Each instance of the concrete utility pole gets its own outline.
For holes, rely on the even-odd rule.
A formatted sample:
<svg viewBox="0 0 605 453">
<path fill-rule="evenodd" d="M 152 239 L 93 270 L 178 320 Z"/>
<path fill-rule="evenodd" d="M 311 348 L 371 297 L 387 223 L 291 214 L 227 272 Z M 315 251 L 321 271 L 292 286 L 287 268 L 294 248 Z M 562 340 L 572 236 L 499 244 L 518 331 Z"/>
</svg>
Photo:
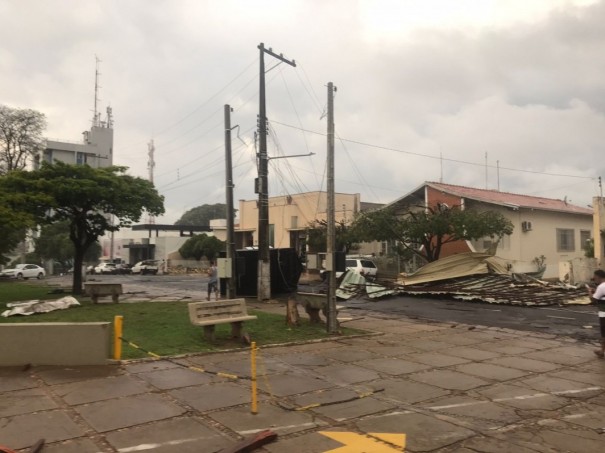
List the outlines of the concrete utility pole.
<svg viewBox="0 0 605 453">
<path fill-rule="evenodd" d="M 335 196 L 334 173 L 334 104 L 333 100 L 335 88 L 332 82 L 328 82 L 328 89 L 327 116 L 327 221 L 327 260 L 329 280 L 328 283 L 327 305 L 328 309 L 327 330 L 328 334 L 337 334 L 339 331 L 336 306 L 336 278 L 335 273 L 336 269 L 335 262 L 335 247 L 336 243 L 335 236 Z"/>
<path fill-rule="evenodd" d="M 265 93 L 265 73 L 264 54 L 266 53 L 277 59 L 294 67 L 296 66 L 295 61 L 290 61 L 284 58 L 282 54 L 276 54 L 269 48 L 267 50 L 261 42 L 258 47 L 260 54 L 260 76 L 259 99 L 259 117 L 258 121 L 259 137 L 258 170 L 258 177 L 256 187 L 256 191 L 259 195 L 258 239 L 258 301 L 267 300 L 271 298 L 270 271 L 269 234 L 268 178 L 267 132 L 266 104 Z"/>
<path fill-rule="evenodd" d="M 226 258 L 231 262 L 231 276 L 227 281 L 227 299 L 235 298 L 236 290 L 234 282 L 235 276 L 235 253 L 234 230 L 233 207 L 233 191 L 234 187 L 232 173 L 232 160 L 231 137 L 231 121 L 230 117 L 231 109 L 229 105 L 224 105 L 225 136 L 225 151 L 226 173 L 226 237 L 227 241 Z"/>
</svg>

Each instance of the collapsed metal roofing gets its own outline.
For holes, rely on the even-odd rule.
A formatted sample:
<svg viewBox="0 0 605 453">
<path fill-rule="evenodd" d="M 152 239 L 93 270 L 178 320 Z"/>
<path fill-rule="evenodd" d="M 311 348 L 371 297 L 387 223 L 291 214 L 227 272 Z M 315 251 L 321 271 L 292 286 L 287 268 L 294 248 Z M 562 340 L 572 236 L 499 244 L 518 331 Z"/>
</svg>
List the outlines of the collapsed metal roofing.
<svg viewBox="0 0 605 453">
<path fill-rule="evenodd" d="M 337 293 L 338 298 L 348 299 L 365 291 L 370 298 L 378 298 L 390 295 L 410 295 L 430 297 L 448 297 L 459 300 L 476 301 L 499 304 L 531 306 L 579 304 L 585 305 L 590 303 L 586 289 L 560 283 L 545 282 L 524 274 L 516 274 L 508 272 L 502 259 L 489 255 L 480 253 L 464 253 L 445 258 L 426 265 L 413 274 L 400 276 L 397 282 L 368 282 L 357 274 L 347 273 Z"/>
</svg>

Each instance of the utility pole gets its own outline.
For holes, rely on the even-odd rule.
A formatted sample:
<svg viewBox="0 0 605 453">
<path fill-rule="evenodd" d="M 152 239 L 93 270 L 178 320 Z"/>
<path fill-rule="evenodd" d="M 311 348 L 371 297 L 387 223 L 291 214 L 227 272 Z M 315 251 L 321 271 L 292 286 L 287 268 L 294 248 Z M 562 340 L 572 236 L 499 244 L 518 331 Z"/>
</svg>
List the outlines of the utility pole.
<svg viewBox="0 0 605 453">
<path fill-rule="evenodd" d="M 155 150 L 154 141 L 152 138 L 148 144 L 148 160 L 149 180 L 153 185 L 154 180 L 155 158 L 154 160 Z M 148 224 L 155 224 L 155 217 L 151 215 L 148 220 Z"/>
<path fill-rule="evenodd" d="M 230 117 L 231 109 L 229 105 L 224 105 L 224 111 L 225 133 L 225 151 L 226 173 L 226 238 L 227 240 L 226 257 L 229 261 L 231 266 L 231 277 L 227 279 L 227 299 L 234 298 L 236 293 L 234 281 L 235 277 L 235 254 L 234 231 L 233 206 L 233 191 L 234 187 L 232 173 L 232 160 L 231 137 L 231 121 Z"/>
<path fill-rule="evenodd" d="M 271 48 L 266 49 L 261 42 L 258 47 L 260 54 L 260 72 L 258 129 L 259 135 L 258 170 L 258 177 L 256 187 L 256 191 L 259 195 L 258 238 L 258 301 L 269 300 L 271 296 L 270 273 L 269 228 L 268 182 L 267 126 L 265 90 L 265 70 L 264 55 L 266 53 L 280 61 L 295 67 L 296 65 L 294 60 L 290 61 L 284 58 L 282 54 L 277 54 L 273 52 Z"/>
<path fill-rule="evenodd" d="M 328 309 L 327 324 L 327 332 L 330 334 L 337 334 L 339 330 L 336 307 L 336 294 L 335 243 L 335 196 L 334 173 L 334 105 L 333 100 L 335 88 L 332 82 L 328 82 L 328 89 L 327 116 L 327 221 L 327 245 L 328 283 L 327 305 Z"/>
</svg>

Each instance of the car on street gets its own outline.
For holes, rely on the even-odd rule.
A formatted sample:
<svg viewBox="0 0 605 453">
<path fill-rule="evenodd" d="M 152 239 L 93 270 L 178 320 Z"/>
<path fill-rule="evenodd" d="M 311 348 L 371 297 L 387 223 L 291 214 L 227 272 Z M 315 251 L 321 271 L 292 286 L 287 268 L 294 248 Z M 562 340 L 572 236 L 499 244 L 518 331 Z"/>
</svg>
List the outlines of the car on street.
<svg viewBox="0 0 605 453">
<path fill-rule="evenodd" d="M 132 266 L 128 264 L 124 263 L 120 263 L 122 264 L 116 264 L 116 273 L 119 274 L 130 274 L 131 272 Z"/>
<path fill-rule="evenodd" d="M 41 279 L 45 277 L 46 273 L 43 267 L 33 264 L 18 264 L 13 268 L 5 269 L 0 272 L 0 277 L 19 279 L 19 280 L 23 279 L 34 278 Z"/>
<path fill-rule="evenodd" d="M 346 271 L 349 271 L 357 273 L 367 278 L 375 278 L 377 274 L 378 269 L 374 262 L 370 259 L 361 257 L 355 258 L 347 257 L 345 261 Z M 321 269 L 320 274 L 323 281 L 327 278 L 327 271 Z M 336 278 L 340 278 L 345 272 L 336 272 Z"/>
<path fill-rule="evenodd" d="M 99 264 L 94 268 L 94 274 L 117 274 L 117 270 L 116 265 L 115 263 L 105 262 L 103 262 Z"/>
<path fill-rule="evenodd" d="M 159 269 L 158 266 L 158 262 L 155 260 L 146 260 L 136 263 L 131 269 L 131 274 L 139 274 L 143 275 L 148 274 L 157 274 Z"/>
</svg>

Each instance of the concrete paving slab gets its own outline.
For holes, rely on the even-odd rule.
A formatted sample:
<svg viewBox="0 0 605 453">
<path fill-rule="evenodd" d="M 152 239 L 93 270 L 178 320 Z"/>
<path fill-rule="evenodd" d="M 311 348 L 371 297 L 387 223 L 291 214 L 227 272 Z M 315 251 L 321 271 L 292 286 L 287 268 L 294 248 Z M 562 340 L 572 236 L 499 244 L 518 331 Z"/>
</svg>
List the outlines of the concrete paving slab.
<svg viewBox="0 0 605 453">
<path fill-rule="evenodd" d="M 426 352 L 422 353 L 410 354 L 405 357 L 411 360 L 434 367 L 446 367 L 454 365 L 458 365 L 470 362 L 468 359 L 461 358 L 449 355 L 447 355 L 435 352 Z"/>
<path fill-rule="evenodd" d="M 482 350 L 475 347 L 453 347 L 448 349 L 447 349 L 446 353 L 451 356 L 455 356 L 460 357 L 467 359 L 476 361 L 480 361 L 498 357 L 502 355 L 495 352 Z"/>
<path fill-rule="evenodd" d="M 165 420 L 142 426 L 130 428 L 107 434 L 106 439 L 117 451 L 128 451 L 132 452 L 145 451 L 168 453 L 185 453 L 216 452 L 235 444 L 237 441 L 228 437 L 224 434 L 211 428 L 195 417 L 188 417 Z"/>
<path fill-rule="evenodd" d="M 605 430 L 605 407 L 582 402 L 578 404 L 566 407 L 562 411 L 563 414 L 561 418 L 567 422 L 567 423 L 593 429 L 598 431 Z"/>
<path fill-rule="evenodd" d="M 486 389 L 482 389 L 477 392 L 483 396 L 501 404 L 525 410 L 539 410 L 550 411 L 559 409 L 570 402 L 565 398 L 540 392 L 530 388 L 516 385 L 503 384 L 499 384 Z"/>
<path fill-rule="evenodd" d="M 316 432 L 305 434 L 292 438 L 284 439 L 278 437 L 277 441 L 263 447 L 268 453 L 314 453 L 327 452 L 343 446 L 340 443 Z M 325 431 L 329 431 L 329 429 L 325 429 Z"/>
<path fill-rule="evenodd" d="M 314 412 L 330 418 L 338 422 L 347 420 L 356 419 L 361 417 L 379 413 L 395 408 L 396 406 L 393 404 L 370 397 L 364 398 L 344 403 L 314 408 L 311 410 Z"/>
<path fill-rule="evenodd" d="M 50 443 L 81 437 L 85 434 L 85 429 L 73 422 L 66 412 L 59 410 L 33 413 L 0 419 L 0 438 L 3 445 L 9 446 L 13 449 L 23 449 L 31 446 L 40 439 L 44 439 Z"/>
<path fill-rule="evenodd" d="M 586 372 L 576 371 L 574 368 L 569 370 L 564 370 L 556 372 L 550 373 L 550 375 L 559 378 L 566 379 L 601 387 L 605 390 L 605 373 Z"/>
<path fill-rule="evenodd" d="M 24 390 L 19 390 L 4 394 L 0 394 L 0 418 L 46 410 L 58 408 L 58 406 L 42 389 L 26 389 Z"/>
<path fill-rule="evenodd" d="M 338 349 L 334 349 L 322 352 L 322 356 L 329 359 L 341 362 L 354 362 L 376 358 L 379 358 L 379 355 L 371 351 L 362 349 L 354 349 L 345 347 Z"/>
<path fill-rule="evenodd" d="M 362 367 L 349 364 L 342 364 L 338 365 L 332 365 L 319 368 L 315 370 L 316 374 L 325 378 L 325 380 L 333 383 L 337 385 L 343 385 L 364 382 L 378 379 L 381 376 L 376 372 Z"/>
<path fill-rule="evenodd" d="M 364 347 L 365 350 L 378 356 L 399 357 L 409 354 L 414 353 L 420 350 L 410 347 L 406 344 L 401 344 L 399 345 L 378 345 L 370 347 Z"/>
<path fill-rule="evenodd" d="M 560 396 L 564 396 L 568 398 L 586 398 L 601 393 L 602 390 L 587 390 L 593 387 L 593 386 L 580 382 L 557 378 L 547 375 L 542 375 L 518 381 L 521 384 L 546 393 L 555 393 Z"/>
<path fill-rule="evenodd" d="M 453 334 L 449 333 L 449 334 L 444 333 L 444 337 L 440 340 L 449 344 L 452 345 L 466 346 L 481 343 L 485 341 L 484 339 L 473 335 L 471 330 L 470 334 L 469 332 L 464 334 L 460 333 Z"/>
<path fill-rule="evenodd" d="M 412 413 L 410 414 L 384 415 L 361 420 L 356 422 L 357 427 L 366 433 L 377 432 L 400 433 L 406 434 L 406 451 L 419 452 L 426 452 L 438 449 L 472 436 L 476 433 L 470 430 L 423 414 Z"/>
<path fill-rule="evenodd" d="M 279 397 L 292 395 L 316 391 L 322 389 L 330 388 L 335 386 L 334 384 L 322 379 L 312 377 L 297 375 L 291 373 L 287 373 L 282 375 L 271 375 L 267 380 L 263 379 L 259 379 L 259 388 L 268 393 Z"/>
<path fill-rule="evenodd" d="M 367 386 L 356 388 L 350 386 L 345 388 L 341 387 L 333 388 L 291 397 L 290 399 L 293 408 L 303 408 L 311 405 L 337 403 L 341 403 L 359 397 L 359 395 L 376 390 Z"/>
<path fill-rule="evenodd" d="M 449 370 L 432 370 L 427 372 L 413 374 L 409 376 L 410 379 L 427 384 L 436 386 L 440 388 L 451 390 L 468 390 L 488 384 L 488 382 L 473 376 Z"/>
<path fill-rule="evenodd" d="M 251 376 L 251 363 L 249 358 L 247 361 L 227 361 L 209 365 L 207 369 L 217 372 L 224 372 L 234 374 L 238 376 L 247 377 Z M 266 354 L 262 353 L 257 356 L 257 372 L 267 375 L 286 372 L 292 368 L 285 363 L 267 356 Z"/>
<path fill-rule="evenodd" d="M 450 397 L 442 398 L 432 401 L 427 407 L 433 411 L 440 413 L 453 415 L 461 417 L 470 417 L 480 420 L 476 423 L 483 429 L 487 428 L 494 429 L 519 421 L 520 417 L 513 408 L 486 400 L 482 400 L 465 396 Z"/>
<path fill-rule="evenodd" d="M 434 386 L 404 379 L 385 379 L 376 381 L 371 384 L 376 389 L 385 389 L 377 397 L 383 398 L 389 401 L 394 401 L 406 404 L 413 404 L 424 401 L 432 400 L 450 394 L 450 391 Z"/>
<path fill-rule="evenodd" d="M 27 371 L 23 371 L 23 367 L 0 367 L 0 392 L 8 392 L 16 390 L 20 390 L 37 387 L 38 383 L 33 379 Z"/>
<path fill-rule="evenodd" d="M 232 382 L 223 382 L 210 385 L 203 385 L 176 389 L 169 392 L 172 396 L 199 411 L 204 412 L 251 402 L 251 393 L 250 389 Z"/>
<path fill-rule="evenodd" d="M 122 398 L 98 402 L 80 406 L 75 406 L 75 410 L 98 432 L 104 432 L 133 426 L 153 421 L 174 417 L 184 413 L 185 409 L 167 400 L 160 395 L 154 394 L 145 394 L 143 395 L 131 396 Z"/>
<path fill-rule="evenodd" d="M 151 385 L 162 390 L 205 384 L 212 382 L 214 378 L 214 375 L 182 368 L 179 367 L 149 372 L 139 373 L 138 376 L 146 381 Z"/>
<path fill-rule="evenodd" d="M 441 351 L 450 348 L 452 344 L 449 344 L 443 341 L 438 341 L 430 339 L 418 339 L 409 341 L 404 345 L 422 351 Z"/>
<path fill-rule="evenodd" d="M 529 374 L 529 373 L 525 371 L 482 362 L 484 363 L 472 363 L 460 365 L 455 367 L 456 370 L 470 375 L 497 381 L 507 381 L 525 376 Z"/>
<path fill-rule="evenodd" d="M 566 354 L 563 354 L 552 349 L 548 350 L 542 350 L 530 353 L 524 354 L 523 357 L 532 359 L 541 360 L 552 363 L 555 363 L 566 366 L 572 366 L 588 362 L 594 360 L 594 355 L 590 356 L 588 354 L 584 357 L 575 356 Z"/>
<path fill-rule="evenodd" d="M 498 353 L 502 355 L 511 355 L 516 356 L 521 355 L 535 351 L 534 349 L 525 347 L 509 345 L 503 342 L 493 342 L 491 343 L 476 344 L 475 347 L 484 350 Z"/>
<path fill-rule="evenodd" d="M 284 435 L 306 430 L 326 425 L 326 423 L 316 418 L 316 416 L 309 412 L 288 411 L 270 404 L 259 404 L 258 414 L 252 414 L 249 407 L 239 407 L 217 412 L 210 414 L 213 419 L 244 437 L 266 429 L 270 429 L 280 435 Z"/>
<path fill-rule="evenodd" d="M 592 353 L 592 349 L 594 349 L 589 346 L 584 344 L 570 344 L 572 345 L 563 346 L 556 348 L 551 349 L 550 351 L 556 353 L 563 354 L 580 357 L 589 357 L 594 358 L 594 354 Z"/>
<path fill-rule="evenodd" d="M 168 360 L 150 360 L 150 361 L 127 363 L 123 365 L 124 369 L 128 372 L 134 374 L 144 372 L 163 370 L 164 369 L 177 368 L 180 366 Z"/>
<path fill-rule="evenodd" d="M 537 430 L 520 430 L 507 433 L 507 439 L 514 443 L 526 442 L 537 451 L 542 452 L 562 452 L 585 453 L 595 453 L 603 450 L 603 437 L 591 430 L 581 430 L 569 428 L 563 428 L 557 427 L 557 430 L 545 428 Z"/>
<path fill-rule="evenodd" d="M 124 373 L 123 369 L 118 365 L 104 365 L 102 366 L 89 366 L 67 367 L 44 366 L 36 367 L 32 369 L 34 373 L 50 385 L 66 383 L 98 378 L 103 378 L 120 375 Z"/>
<path fill-rule="evenodd" d="M 484 362 L 501 366 L 533 372 L 546 372 L 561 368 L 561 365 L 543 361 L 518 356 L 516 357 L 502 357 L 488 360 Z"/>
<path fill-rule="evenodd" d="M 450 449 L 446 449 L 444 453 L 455 452 L 461 453 L 465 452 L 472 453 L 536 453 L 537 450 L 524 447 L 518 444 L 512 443 L 510 441 L 481 436 L 476 436 L 469 439 L 465 440 L 460 444 L 455 446 Z"/>
<path fill-rule="evenodd" d="M 333 363 L 331 360 L 326 357 L 326 352 L 321 355 L 313 354 L 306 352 L 300 353 L 294 352 L 290 354 L 280 354 L 279 359 L 289 364 L 294 366 L 311 367 L 324 366 Z"/>
<path fill-rule="evenodd" d="M 46 443 L 45 444 L 42 451 L 44 453 L 98 453 L 102 451 L 102 448 L 96 445 L 92 440 L 83 438 L 50 444 Z"/>
<path fill-rule="evenodd" d="M 145 393 L 151 390 L 148 386 L 129 376 L 124 375 L 102 379 L 95 379 L 52 386 L 52 391 L 60 397 L 67 403 L 71 405 L 75 405 L 105 400 L 115 398 Z"/>
<path fill-rule="evenodd" d="M 430 368 L 430 366 L 410 361 L 397 358 L 379 358 L 381 359 L 376 359 L 357 362 L 357 365 L 386 374 L 397 376 L 425 370 Z"/>
</svg>

